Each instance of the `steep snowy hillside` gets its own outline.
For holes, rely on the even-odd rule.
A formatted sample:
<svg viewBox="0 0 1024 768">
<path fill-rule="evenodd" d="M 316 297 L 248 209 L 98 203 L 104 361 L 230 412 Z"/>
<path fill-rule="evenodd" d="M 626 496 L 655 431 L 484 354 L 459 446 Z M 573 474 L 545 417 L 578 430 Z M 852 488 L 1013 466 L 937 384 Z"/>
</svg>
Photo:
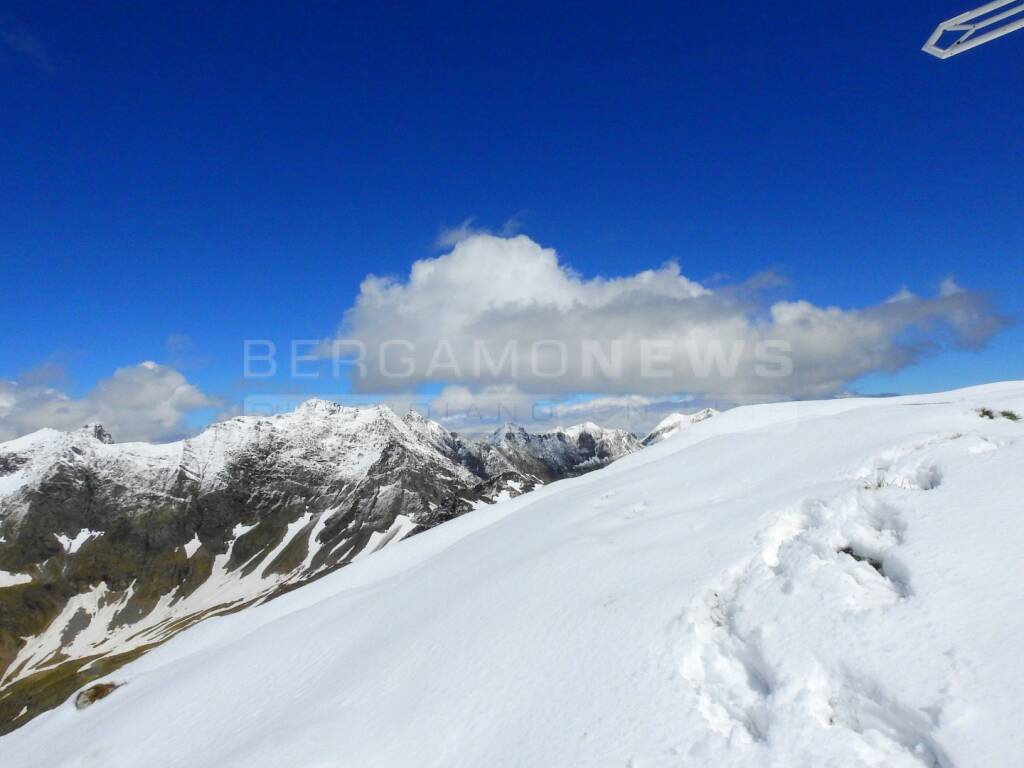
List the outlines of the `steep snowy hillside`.
<svg viewBox="0 0 1024 768">
<path fill-rule="evenodd" d="M 386 407 L 355 409 L 313 399 L 291 413 L 266 418 L 242 417 L 214 425 L 193 439 L 165 445 L 116 444 L 99 425 L 68 433 L 45 430 L 0 445 L 0 734 L 64 699 L 73 690 L 203 618 L 251 605 L 357 560 L 396 541 L 499 498 L 516 495 L 545 482 L 585 473 L 640 447 L 635 438 L 612 430 L 580 429 L 535 435 L 517 429 L 514 441 L 469 442 L 414 413 L 401 418 Z"/>
<path fill-rule="evenodd" d="M 674 413 L 666 417 L 655 426 L 642 441 L 642 446 L 649 446 L 673 436 L 683 429 L 717 415 L 719 411 L 710 408 L 706 408 L 692 414 Z"/>
<path fill-rule="evenodd" d="M 4 768 L 182 766 L 199 767 L 357 766 L 361 768 L 575 766 L 1014 768 L 1024 748 L 1018 713 L 1024 673 L 1018 650 L 1024 630 L 1024 514 L 1024 420 L 1024 382 L 926 396 L 743 407 L 719 415 L 598 472 L 553 484 L 440 525 L 263 605 L 197 625 L 110 676 L 110 695 L 81 710 L 69 701 L 0 739 Z"/>
</svg>

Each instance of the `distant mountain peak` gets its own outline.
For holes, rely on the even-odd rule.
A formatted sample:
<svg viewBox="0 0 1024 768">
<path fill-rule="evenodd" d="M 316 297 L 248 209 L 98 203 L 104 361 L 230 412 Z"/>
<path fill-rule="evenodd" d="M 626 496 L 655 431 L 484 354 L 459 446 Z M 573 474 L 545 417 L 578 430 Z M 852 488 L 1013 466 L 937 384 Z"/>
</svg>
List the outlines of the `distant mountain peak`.
<svg viewBox="0 0 1024 768">
<path fill-rule="evenodd" d="M 591 421 L 580 423 L 564 429 L 565 432 L 577 432 L 600 433 L 606 431 L 606 428 L 602 427 Z"/>
<path fill-rule="evenodd" d="M 295 409 L 294 413 L 299 414 L 315 414 L 319 413 L 330 414 L 336 414 L 351 410 L 359 410 L 344 406 L 334 401 L 326 399 L 314 397 L 306 400 Z"/>
<path fill-rule="evenodd" d="M 96 423 L 91 423 L 83 426 L 78 432 L 83 433 L 105 444 L 111 445 L 115 442 L 113 437 L 105 428 L 102 424 Z"/>
<path fill-rule="evenodd" d="M 673 436 L 681 430 L 685 429 L 693 424 L 703 421 L 718 415 L 719 411 L 712 408 L 705 408 L 692 414 L 678 412 L 667 415 L 643 440 L 642 445 L 647 446 L 660 442 Z"/>
<path fill-rule="evenodd" d="M 507 421 L 493 430 L 491 434 L 492 438 L 500 440 L 512 436 L 519 436 L 524 434 L 528 434 L 527 430 L 522 426 L 512 421 Z"/>
</svg>

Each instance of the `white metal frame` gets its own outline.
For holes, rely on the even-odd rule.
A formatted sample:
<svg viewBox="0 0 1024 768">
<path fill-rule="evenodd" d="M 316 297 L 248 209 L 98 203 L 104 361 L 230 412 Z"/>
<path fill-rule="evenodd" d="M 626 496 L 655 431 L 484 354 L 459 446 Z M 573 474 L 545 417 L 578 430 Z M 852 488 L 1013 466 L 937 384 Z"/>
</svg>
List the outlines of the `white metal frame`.
<svg viewBox="0 0 1024 768">
<path fill-rule="evenodd" d="M 925 44 L 922 50 L 939 58 L 944 59 L 978 46 L 997 38 L 1024 27 L 1024 3 L 1019 0 L 997 0 L 943 22 L 939 25 Z M 940 48 L 938 42 L 942 35 L 949 32 L 962 32 L 961 36 L 950 44 Z"/>
</svg>

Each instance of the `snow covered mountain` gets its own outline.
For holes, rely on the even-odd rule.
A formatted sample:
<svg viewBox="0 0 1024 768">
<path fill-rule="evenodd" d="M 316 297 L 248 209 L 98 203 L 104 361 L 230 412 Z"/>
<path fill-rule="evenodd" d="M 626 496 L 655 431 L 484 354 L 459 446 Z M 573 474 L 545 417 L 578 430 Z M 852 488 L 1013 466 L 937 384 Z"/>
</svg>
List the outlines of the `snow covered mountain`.
<svg viewBox="0 0 1024 768">
<path fill-rule="evenodd" d="M 0 445 L 0 733 L 16 727 L 90 680 L 113 669 L 201 619 L 259 603 L 480 505 L 600 467 L 640 447 L 634 436 L 589 425 L 534 436 L 514 426 L 487 441 L 469 442 L 413 412 L 402 418 L 386 407 L 351 409 L 323 400 L 310 400 L 292 413 L 265 418 L 241 417 L 214 425 L 193 439 L 165 445 L 118 444 L 96 424 L 71 433 L 43 430 Z"/>
<path fill-rule="evenodd" d="M 674 413 L 667 416 L 642 439 L 642 446 L 649 446 L 673 436 L 681 430 L 686 428 L 693 424 L 700 422 L 718 415 L 720 411 L 710 408 L 706 408 L 692 414 Z"/>
<path fill-rule="evenodd" d="M 1021 498 L 1024 488 L 1024 382 L 926 396 L 757 406 L 733 409 L 596 472 L 483 508 L 401 542 L 266 604 L 198 624 L 112 675 L 80 703 L 110 694 L 81 710 L 70 701 L 0 739 L 4 768 L 183 766 L 201 768 L 352 765 L 362 768 L 552 766 L 923 768 L 1013 768 L 1024 748 L 1018 713 L 1024 673 L 1018 650 L 1024 624 Z"/>
<path fill-rule="evenodd" d="M 1024 746 L 1017 715 L 1024 674 L 1016 648 L 1024 626 L 1022 599 L 1024 524 L 1017 501 L 1024 496 L 1024 382 L 926 396 L 836 400 L 734 409 L 590 475 L 558 482 L 432 528 L 267 603 L 197 625 L 121 669 L 80 703 L 109 694 L 81 711 L 70 701 L 0 739 L 5 768 L 164 765 L 212 766 L 599 766 L 1013 768 Z"/>
<path fill-rule="evenodd" d="M 633 434 L 621 430 L 604 428 L 588 422 L 573 427 L 556 429 L 551 432 L 534 434 L 515 424 L 507 423 L 473 447 L 489 475 L 510 471 L 525 472 L 546 482 L 578 474 L 582 471 L 600 467 L 641 448 L 641 444 Z"/>
</svg>

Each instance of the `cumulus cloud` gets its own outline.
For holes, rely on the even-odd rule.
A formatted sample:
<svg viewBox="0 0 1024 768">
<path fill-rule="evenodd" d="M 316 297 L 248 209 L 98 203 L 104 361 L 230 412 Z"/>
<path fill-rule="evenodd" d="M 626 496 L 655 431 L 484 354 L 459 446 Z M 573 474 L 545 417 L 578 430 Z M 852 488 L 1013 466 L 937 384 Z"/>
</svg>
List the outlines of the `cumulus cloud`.
<svg viewBox="0 0 1024 768">
<path fill-rule="evenodd" d="M 519 214 L 515 214 L 506 220 L 496 233 L 489 228 L 476 226 L 475 219 L 471 217 L 466 219 L 460 224 L 454 227 L 443 227 L 436 238 L 435 244 L 439 249 L 451 248 L 463 241 L 478 235 L 492 235 L 497 234 L 503 237 L 510 237 L 519 231 L 521 223 Z"/>
<path fill-rule="evenodd" d="M 444 256 L 415 262 L 405 280 L 369 275 L 325 354 L 356 357 L 354 385 L 362 391 L 409 391 L 429 382 L 460 385 L 475 393 L 504 384 L 530 396 L 584 392 L 662 397 L 682 393 L 741 401 L 766 398 L 830 396 L 867 373 L 898 370 L 945 346 L 973 347 L 983 344 L 1004 325 L 982 295 L 962 289 L 949 278 L 934 297 L 918 297 L 904 290 L 888 301 L 865 307 L 819 306 L 800 299 L 763 304 L 759 287 L 773 279 L 709 288 L 685 276 L 675 262 L 619 278 L 584 278 L 560 260 L 556 253 L 525 236 L 505 237 L 467 232 Z"/>
<path fill-rule="evenodd" d="M 101 423 L 119 441 L 159 441 L 181 437 L 187 431 L 183 420 L 191 411 L 216 405 L 215 401 L 203 393 L 174 368 L 146 361 L 139 365 L 117 369 L 112 376 L 101 381 L 80 399 L 75 399 L 63 391 L 30 377 L 18 381 L 0 380 L 0 440 L 7 440 L 46 427 L 64 430 L 76 429 L 88 423 Z"/>
</svg>

